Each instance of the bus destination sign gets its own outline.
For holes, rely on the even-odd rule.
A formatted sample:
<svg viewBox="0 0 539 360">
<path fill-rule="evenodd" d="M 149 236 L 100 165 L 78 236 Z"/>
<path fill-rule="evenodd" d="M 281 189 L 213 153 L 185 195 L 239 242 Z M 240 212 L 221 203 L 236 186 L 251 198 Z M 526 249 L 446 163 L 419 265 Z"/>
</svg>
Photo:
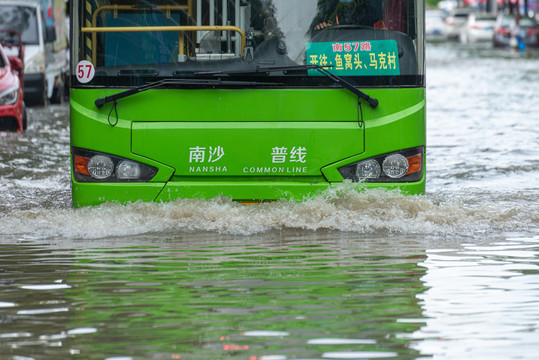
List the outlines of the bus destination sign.
<svg viewBox="0 0 539 360">
<path fill-rule="evenodd" d="M 397 41 L 391 40 L 380 40 L 340 42 L 314 42 L 306 44 L 307 63 L 310 65 L 328 66 L 328 70 L 332 73 L 339 76 L 377 76 L 400 75 Z M 323 76 L 317 70 L 309 70 L 309 76 Z"/>
</svg>

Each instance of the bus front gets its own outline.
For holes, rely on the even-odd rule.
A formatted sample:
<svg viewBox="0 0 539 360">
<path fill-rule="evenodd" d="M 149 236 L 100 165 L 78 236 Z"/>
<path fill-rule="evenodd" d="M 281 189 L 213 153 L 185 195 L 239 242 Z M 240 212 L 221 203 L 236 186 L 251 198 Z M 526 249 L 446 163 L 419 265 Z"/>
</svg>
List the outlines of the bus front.
<svg viewBox="0 0 539 360">
<path fill-rule="evenodd" d="M 303 199 L 344 181 L 361 183 L 361 188 L 382 187 L 412 194 L 425 193 L 425 149 L 424 2 L 412 0 L 93 0 L 73 0 L 72 4 L 71 139 L 73 206 L 97 205 L 104 202 L 171 201 L 180 198 L 209 198 L 225 196 L 237 201 L 252 202 L 282 199 Z"/>
</svg>

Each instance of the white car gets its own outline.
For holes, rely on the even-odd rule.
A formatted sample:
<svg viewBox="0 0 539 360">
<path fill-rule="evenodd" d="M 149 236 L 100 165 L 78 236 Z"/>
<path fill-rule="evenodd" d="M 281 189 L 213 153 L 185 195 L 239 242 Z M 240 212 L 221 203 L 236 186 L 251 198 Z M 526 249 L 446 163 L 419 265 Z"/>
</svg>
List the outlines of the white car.
<svg viewBox="0 0 539 360">
<path fill-rule="evenodd" d="M 470 8 L 457 8 L 452 11 L 451 10 L 446 18 L 447 39 L 451 39 L 458 40 L 461 32 L 470 14 L 474 13 L 476 9 Z"/>
<path fill-rule="evenodd" d="M 476 14 L 471 14 L 461 30 L 460 37 L 460 41 L 463 43 L 468 43 L 481 42 L 492 41 L 494 34 L 494 30 L 496 22 L 496 15 L 492 14 L 484 13 L 474 13 Z"/>
<path fill-rule="evenodd" d="M 458 6 L 458 1 L 456 0 L 440 0 L 437 5 L 439 9 L 447 13 L 457 8 Z"/>
<path fill-rule="evenodd" d="M 444 20 L 445 18 L 444 12 L 440 10 L 427 10 L 425 20 L 425 28 L 426 40 L 429 41 L 443 40 L 446 39 L 446 25 Z"/>
</svg>

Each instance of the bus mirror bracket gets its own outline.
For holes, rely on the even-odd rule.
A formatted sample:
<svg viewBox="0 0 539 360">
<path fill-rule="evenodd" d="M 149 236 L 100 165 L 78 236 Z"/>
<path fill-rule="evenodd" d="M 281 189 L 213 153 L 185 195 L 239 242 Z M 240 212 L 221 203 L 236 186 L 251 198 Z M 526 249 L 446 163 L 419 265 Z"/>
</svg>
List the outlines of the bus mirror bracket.
<svg viewBox="0 0 539 360">
<path fill-rule="evenodd" d="M 253 45 L 254 41 L 254 37 L 252 31 L 248 31 L 250 32 L 246 32 L 246 44 L 244 50 L 244 60 L 248 62 L 251 62 L 254 58 L 254 49 Z"/>
</svg>

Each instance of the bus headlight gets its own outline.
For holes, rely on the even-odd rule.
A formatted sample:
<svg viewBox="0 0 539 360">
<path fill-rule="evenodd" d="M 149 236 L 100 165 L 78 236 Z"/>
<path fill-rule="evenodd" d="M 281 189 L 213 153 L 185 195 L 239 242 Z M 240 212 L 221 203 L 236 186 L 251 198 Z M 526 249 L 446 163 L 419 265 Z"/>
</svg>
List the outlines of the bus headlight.
<svg viewBox="0 0 539 360">
<path fill-rule="evenodd" d="M 406 174 L 408 170 L 409 165 L 408 164 L 407 158 L 400 154 L 394 154 L 389 156 L 388 156 L 383 160 L 382 167 L 384 174 L 392 178 L 400 178 Z"/>
<path fill-rule="evenodd" d="M 379 177 L 381 172 L 381 168 L 379 164 L 376 160 L 372 159 L 368 159 L 370 160 L 363 161 L 357 164 L 356 171 L 356 177 L 359 178 L 377 178 Z"/>
<path fill-rule="evenodd" d="M 152 179 L 157 173 L 158 169 L 154 167 L 135 161 L 112 155 L 81 149 L 72 148 L 72 161 L 73 175 L 76 181 L 81 182 L 146 182 Z"/>
<path fill-rule="evenodd" d="M 128 160 L 123 160 L 118 163 L 116 170 L 116 174 L 119 179 L 128 179 L 133 180 L 139 178 L 141 173 L 140 166 L 138 163 Z"/>
<path fill-rule="evenodd" d="M 89 160 L 87 166 L 88 172 L 93 178 L 101 180 L 107 178 L 111 176 L 114 170 L 114 164 L 111 158 L 103 155 L 93 155 Z"/>
<path fill-rule="evenodd" d="M 354 181 L 377 182 L 411 182 L 421 180 L 423 175 L 424 151 L 423 146 L 386 154 L 363 160 L 347 165 L 338 169 L 343 178 Z"/>
</svg>

